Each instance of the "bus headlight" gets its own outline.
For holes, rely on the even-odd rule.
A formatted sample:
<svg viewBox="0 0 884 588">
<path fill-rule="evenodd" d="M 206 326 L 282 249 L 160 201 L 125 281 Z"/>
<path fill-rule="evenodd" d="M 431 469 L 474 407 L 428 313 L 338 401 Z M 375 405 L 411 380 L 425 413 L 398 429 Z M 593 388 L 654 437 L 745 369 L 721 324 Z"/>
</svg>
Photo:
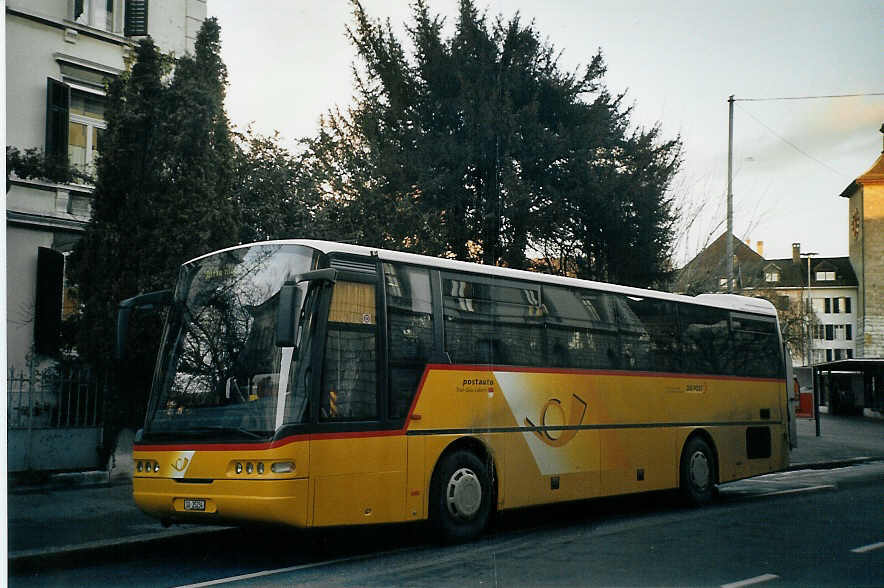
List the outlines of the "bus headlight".
<svg viewBox="0 0 884 588">
<path fill-rule="evenodd" d="M 276 462 L 271 465 L 271 470 L 273 473 L 280 474 L 292 473 L 295 468 L 295 463 L 290 461 L 288 462 Z"/>
</svg>

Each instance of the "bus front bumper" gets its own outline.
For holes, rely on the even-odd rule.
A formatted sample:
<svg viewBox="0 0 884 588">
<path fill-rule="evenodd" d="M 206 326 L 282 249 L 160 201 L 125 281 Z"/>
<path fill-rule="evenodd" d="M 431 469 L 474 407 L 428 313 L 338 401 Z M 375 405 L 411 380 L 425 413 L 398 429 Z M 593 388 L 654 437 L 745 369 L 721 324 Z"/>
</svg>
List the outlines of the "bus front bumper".
<svg viewBox="0 0 884 588">
<path fill-rule="evenodd" d="M 193 483 L 181 482 L 167 478 L 144 478 L 134 477 L 133 482 L 133 496 L 138 507 L 144 512 L 165 522 L 205 524 L 234 524 L 247 522 L 276 523 L 299 527 L 307 527 L 308 482 L 306 478 L 282 480 L 214 480 L 209 482 Z"/>
</svg>

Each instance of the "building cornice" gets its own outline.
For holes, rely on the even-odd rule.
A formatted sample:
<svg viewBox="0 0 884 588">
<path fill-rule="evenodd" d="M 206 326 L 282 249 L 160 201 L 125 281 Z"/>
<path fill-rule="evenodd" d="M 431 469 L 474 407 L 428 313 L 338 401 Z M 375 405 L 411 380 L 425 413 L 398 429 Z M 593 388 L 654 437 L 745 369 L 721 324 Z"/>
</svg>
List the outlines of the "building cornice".
<svg viewBox="0 0 884 588">
<path fill-rule="evenodd" d="M 793 292 L 802 291 L 806 292 L 808 288 L 806 284 L 801 286 L 779 286 L 775 287 L 771 286 L 766 286 L 744 287 L 740 289 L 743 291 L 749 291 L 753 292 L 764 291 L 786 291 Z M 810 289 L 813 291 L 832 290 L 857 290 L 859 285 L 821 285 L 813 284 Z"/>
<path fill-rule="evenodd" d="M 95 28 L 82 25 L 66 19 L 60 19 L 42 14 L 29 10 L 21 8 L 15 8 L 7 6 L 6 9 L 7 14 L 12 15 L 63 30 L 69 29 L 77 31 L 77 33 L 124 47 L 134 47 L 135 43 L 129 38 Z"/>
<path fill-rule="evenodd" d="M 56 229 L 77 232 L 83 232 L 88 224 L 88 220 L 71 214 L 58 215 L 58 213 L 54 214 L 41 213 L 7 210 L 7 224 L 13 225 Z"/>
<path fill-rule="evenodd" d="M 58 52 L 54 52 L 53 57 L 56 61 L 76 66 L 84 69 L 88 69 L 102 74 L 106 74 L 117 77 L 123 73 L 123 70 L 74 56 Z"/>
<path fill-rule="evenodd" d="M 25 179 L 16 177 L 13 173 L 8 179 L 10 184 L 14 185 L 25 186 L 31 188 L 52 191 L 63 190 L 90 195 L 94 192 L 94 186 L 85 184 L 61 184 L 39 179 L 29 178 Z"/>
</svg>

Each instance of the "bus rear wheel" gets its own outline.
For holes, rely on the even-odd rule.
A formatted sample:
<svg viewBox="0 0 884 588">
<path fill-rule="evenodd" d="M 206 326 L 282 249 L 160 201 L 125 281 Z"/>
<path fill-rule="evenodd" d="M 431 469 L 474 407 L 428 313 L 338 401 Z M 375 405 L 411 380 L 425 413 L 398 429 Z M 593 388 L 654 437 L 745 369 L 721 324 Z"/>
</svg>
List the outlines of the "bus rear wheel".
<svg viewBox="0 0 884 588">
<path fill-rule="evenodd" d="M 704 505 L 712 501 L 716 493 L 715 480 L 716 463 L 714 453 L 707 442 L 701 436 L 695 436 L 688 440 L 682 452 L 680 468 L 680 489 L 683 496 L 689 504 L 696 506 Z"/>
<path fill-rule="evenodd" d="M 431 523 L 442 540 L 448 542 L 459 542 L 471 540 L 479 535 L 486 527 L 490 518 L 493 494 L 488 466 L 472 452 L 464 450 L 456 450 L 441 457 L 433 476 L 430 496 L 429 515 Z"/>
</svg>

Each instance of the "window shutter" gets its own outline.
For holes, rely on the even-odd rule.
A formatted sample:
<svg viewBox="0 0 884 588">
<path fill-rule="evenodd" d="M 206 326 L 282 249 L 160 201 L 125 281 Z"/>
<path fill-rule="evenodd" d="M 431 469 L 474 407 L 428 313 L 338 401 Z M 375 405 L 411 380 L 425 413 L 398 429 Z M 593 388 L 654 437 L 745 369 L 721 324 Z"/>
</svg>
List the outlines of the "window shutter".
<svg viewBox="0 0 884 588">
<path fill-rule="evenodd" d="M 47 77 L 47 106 L 45 152 L 48 157 L 67 159 L 69 122 L 70 88 L 65 83 Z"/>
<path fill-rule="evenodd" d="M 148 35 L 148 0 L 126 0 L 125 5 L 125 19 L 124 36 L 144 36 Z"/>
<path fill-rule="evenodd" d="M 35 306 L 34 336 L 35 350 L 41 354 L 53 354 L 58 351 L 60 339 L 64 263 L 64 257 L 62 253 L 49 248 L 39 247 L 38 251 L 37 266 L 37 282 Z"/>
</svg>

